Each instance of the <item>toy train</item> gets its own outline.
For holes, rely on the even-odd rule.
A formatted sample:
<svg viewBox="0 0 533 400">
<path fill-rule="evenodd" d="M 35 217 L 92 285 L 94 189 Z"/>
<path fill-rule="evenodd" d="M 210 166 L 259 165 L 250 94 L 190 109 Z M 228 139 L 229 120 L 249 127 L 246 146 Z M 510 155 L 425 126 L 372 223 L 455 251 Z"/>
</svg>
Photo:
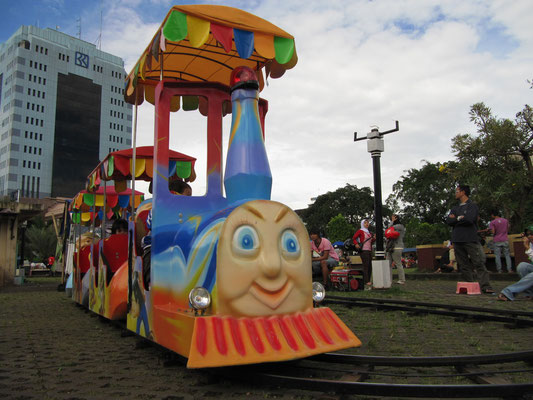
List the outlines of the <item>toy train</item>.
<svg viewBox="0 0 533 400">
<path fill-rule="evenodd" d="M 128 153 L 112 153 L 90 174 L 86 188 L 90 218 L 77 215 L 78 209 L 72 209 L 73 217 L 94 227 L 115 209 L 108 204 L 107 181 L 115 180 L 114 190 L 120 194 L 126 179 L 153 180 L 153 198 L 144 202 L 132 192 L 130 201 L 121 210 L 130 210 L 129 234 L 118 239 L 110 237 L 90 246 L 88 267 L 85 271 L 89 284 L 83 284 L 79 244 L 73 274 L 73 299 L 109 319 L 125 319 L 129 330 L 188 358 L 188 368 L 212 367 L 287 360 L 361 345 L 360 341 L 329 308 L 316 306 L 326 293 L 320 284 L 312 283 L 310 243 L 306 228 L 292 209 L 270 199 L 272 179 L 264 143 L 264 118 L 269 104 L 258 96 L 263 84 L 263 66 L 271 77 L 278 77 L 297 63 L 293 37 L 266 21 L 246 12 L 225 6 L 195 5 L 173 7 L 127 79 L 125 99 L 137 107 L 145 98 L 155 104 L 155 145 L 137 153 L 135 147 Z M 207 119 L 207 190 L 205 196 L 183 196 L 169 190 L 169 182 L 178 179 L 193 181 L 195 177 L 194 158 L 170 151 L 170 112 L 180 109 L 198 108 Z M 229 111 L 233 115 L 224 175 L 222 171 L 222 118 Z M 149 261 L 144 260 L 140 239 L 148 235 L 152 240 Z M 96 192 L 105 199 L 91 201 L 89 194 Z M 147 215 L 151 216 L 151 226 L 144 224 Z M 117 162 L 122 156 L 129 160 Z"/>
</svg>

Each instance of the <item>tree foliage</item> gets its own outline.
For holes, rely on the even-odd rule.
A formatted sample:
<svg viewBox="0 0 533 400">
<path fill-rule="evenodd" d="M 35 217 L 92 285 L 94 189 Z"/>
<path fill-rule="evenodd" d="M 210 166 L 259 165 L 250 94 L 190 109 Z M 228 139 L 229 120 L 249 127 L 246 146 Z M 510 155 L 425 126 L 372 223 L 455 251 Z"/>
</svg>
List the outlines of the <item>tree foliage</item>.
<svg viewBox="0 0 533 400">
<path fill-rule="evenodd" d="M 53 226 L 50 224 L 46 224 L 42 218 L 33 219 L 25 232 L 25 253 L 24 255 L 28 260 L 41 262 L 49 256 L 55 255 L 56 250 L 57 240 Z"/>
<path fill-rule="evenodd" d="M 327 231 L 327 223 L 334 217 L 341 214 L 354 230 L 359 227 L 360 221 L 365 218 L 371 218 L 374 214 L 374 199 L 372 194 L 372 190 L 368 187 L 359 188 L 355 185 L 347 184 L 346 186 L 319 196 L 316 198 L 315 202 L 306 209 L 299 211 L 300 216 L 308 228 L 313 227 L 319 229 L 323 232 Z M 390 212 L 388 208 L 384 207 L 384 214 Z"/>
<path fill-rule="evenodd" d="M 505 217 L 511 222 L 512 230 L 517 231 L 530 221 L 532 209 L 531 198 L 533 194 L 533 171 L 531 159 L 533 147 L 533 110 L 526 105 L 523 110 L 516 114 L 515 120 L 501 119 L 493 116 L 491 109 L 483 103 L 477 103 L 472 106 L 470 112 L 470 118 L 477 128 L 477 135 L 465 134 L 458 135 L 452 139 L 452 149 L 457 159 L 457 164 L 450 170 L 458 178 L 472 187 L 474 198 L 482 210 L 488 210 L 494 208 L 500 209 Z"/>
<path fill-rule="evenodd" d="M 434 224 L 423 222 L 416 218 L 411 218 L 405 226 L 406 228 L 406 233 L 404 239 L 405 247 L 415 247 L 419 245 L 440 243 L 450 239 L 450 229 L 445 223 L 436 223 Z"/>
<path fill-rule="evenodd" d="M 353 236 L 354 232 L 354 227 L 349 223 L 346 220 L 342 215 L 343 214 L 338 214 L 329 221 L 326 228 L 326 235 L 329 240 L 333 243 L 337 241 L 344 241 L 349 238 Z"/>
<path fill-rule="evenodd" d="M 439 163 L 431 163 L 425 160 L 425 164 L 419 169 L 409 169 L 406 174 L 401 176 L 398 182 L 393 185 L 393 192 L 387 199 L 386 204 L 395 212 L 401 215 L 405 221 L 416 218 L 423 222 L 431 224 L 440 224 L 444 223 L 447 212 L 455 203 L 454 196 L 454 191 L 456 183 L 453 175 L 449 172 L 451 168 L 455 168 L 455 162 L 451 161 L 443 164 Z"/>
</svg>

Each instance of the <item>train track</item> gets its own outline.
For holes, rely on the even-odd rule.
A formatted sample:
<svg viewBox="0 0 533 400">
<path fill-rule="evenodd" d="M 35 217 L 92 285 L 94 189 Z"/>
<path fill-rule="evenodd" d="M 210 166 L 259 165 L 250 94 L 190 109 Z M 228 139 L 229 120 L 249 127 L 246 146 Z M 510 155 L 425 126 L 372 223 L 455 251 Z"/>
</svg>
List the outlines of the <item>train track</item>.
<svg viewBox="0 0 533 400">
<path fill-rule="evenodd" d="M 336 393 L 390 397 L 471 398 L 494 398 L 533 399 L 533 350 L 522 352 L 469 356 L 423 357 L 399 357 L 365 356 L 336 353 L 327 353 L 296 361 L 208 369 L 204 372 L 220 377 L 244 382 L 264 385 L 330 393 Z M 154 343 L 143 339 L 138 342 L 137 350 L 147 346 L 159 347 L 165 359 L 164 366 L 178 365 L 185 366 L 186 359 Z M 116 321 L 107 321 L 116 327 L 124 329 L 124 325 Z M 127 331 L 124 335 L 133 333 Z M 471 309 L 472 307 L 458 307 Z"/>
<path fill-rule="evenodd" d="M 482 398 L 528 398 L 533 392 L 533 383 L 514 383 L 509 379 L 512 375 L 523 374 L 530 376 L 533 371 L 533 351 L 474 356 L 434 357 L 379 357 L 329 353 L 316 356 L 303 360 L 282 363 L 218 369 L 214 372 L 229 378 L 251 381 L 255 383 L 325 392 L 393 397 Z M 390 379 L 405 383 L 390 383 Z"/>
<path fill-rule="evenodd" d="M 389 299 L 363 298 L 355 298 L 339 296 L 327 296 L 322 304 L 337 304 L 344 305 L 348 307 L 369 307 L 382 310 L 390 310 L 405 311 L 415 314 L 434 314 L 448 316 L 460 319 L 468 319 L 480 321 L 489 321 L 506 323 L 508 327 L 529 327 L 533 326 L 533 312 L 513 310 L 491 309 L 486 308 L 456 305 Z"/>
</svg>

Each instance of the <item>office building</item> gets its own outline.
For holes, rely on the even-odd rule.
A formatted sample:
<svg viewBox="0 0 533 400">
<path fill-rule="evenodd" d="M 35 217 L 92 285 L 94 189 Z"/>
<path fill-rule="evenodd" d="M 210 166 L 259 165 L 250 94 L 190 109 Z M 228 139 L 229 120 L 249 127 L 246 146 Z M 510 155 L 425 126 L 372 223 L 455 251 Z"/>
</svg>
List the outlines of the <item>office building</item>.
<svg viewBox="0 0 533 400">
<path fill-rule="evenodd" d="M 97 49 L 95 45 L 51 29 L 42 29 L 32 26 L 22 26 L 4 43 L 0 44 L 0 197 L 19 191 L 21 196 L 38 198 L 63 196 L 68 197 L 75 195 L 83 186 L 88 175 L 101 159 L 111 151 L 131 147 L 132 108 L 123 99 L 125 73 L 123 59 Z"/>
</svg>

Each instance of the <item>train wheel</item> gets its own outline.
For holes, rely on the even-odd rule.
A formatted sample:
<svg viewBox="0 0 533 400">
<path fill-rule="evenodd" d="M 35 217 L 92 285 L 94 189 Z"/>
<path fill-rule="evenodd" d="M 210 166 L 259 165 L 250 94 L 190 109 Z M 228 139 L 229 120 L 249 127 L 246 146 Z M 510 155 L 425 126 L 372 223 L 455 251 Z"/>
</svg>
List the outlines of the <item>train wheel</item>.
<svg viewBox="0 0 533 400">
<path fill-rule="evenodd" d="M 357 279 L 356 278 L 355 278 L 350 279 L 349 287 L 350 285 L 350 290 L 354 291 L 358 290 L 359 286 L 359 283 Z"/>
</svg>

